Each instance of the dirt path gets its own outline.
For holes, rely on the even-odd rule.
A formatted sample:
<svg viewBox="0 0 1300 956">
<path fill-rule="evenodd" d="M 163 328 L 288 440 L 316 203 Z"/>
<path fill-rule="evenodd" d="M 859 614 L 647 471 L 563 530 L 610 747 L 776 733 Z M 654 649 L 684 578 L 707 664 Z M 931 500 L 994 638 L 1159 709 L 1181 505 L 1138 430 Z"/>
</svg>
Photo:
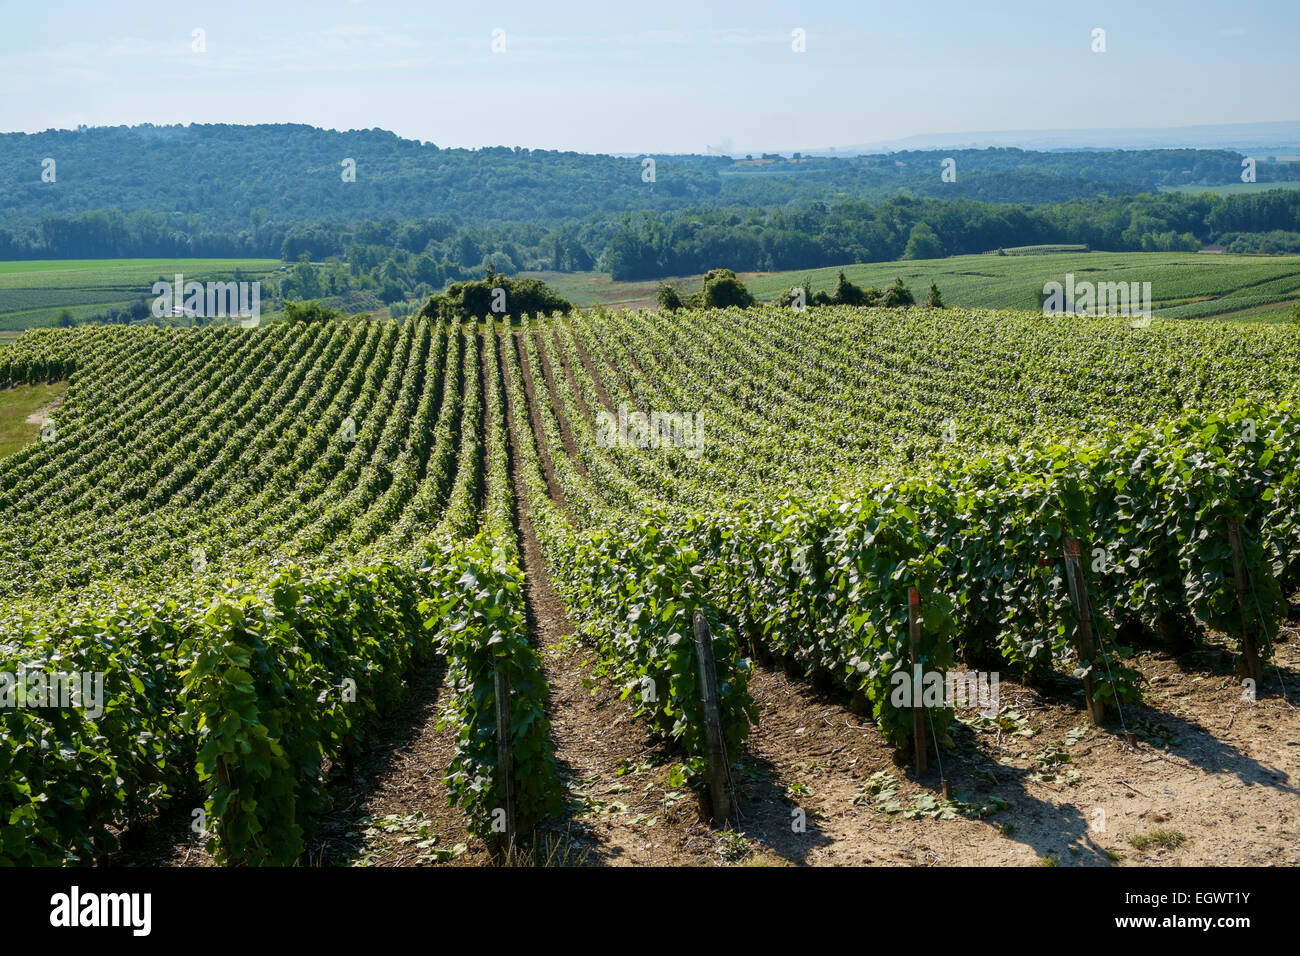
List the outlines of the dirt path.
<svg viewBox="0 0 1300 956">
<path fill-rule="evenodd" d="M 335 807 L 321 820 L 318 838 L 304 860 L 304 864 L 382 866 L 443 864 L 480 865 L 490 861 L 483 843 L 471 839 L 465 828 L 463 811 L 448 805 L 449 791 L 442 780 L 456 750 L 455 729 L 438 730 L 437 724 L 444 693 L 444 668 L 440 661 L 407 679 L 408 694 L 397 712 L 386 718 L 384 734 L 371 745 L 350 773 L 335 779 L 329 790 Z"/>
<path fill-rule="evenodd" d="M 718 837 L 699 817 L 697 800 L 689 790 L 668 786 L 673 757 L 656 744 L 608 682 L 592 676 L 582 647 L 569 639 L 574 628 L 547 572 L 546 562 L 531 519 L 531 510 L 519 465 L 519 441 L 533 439 L 517 434 L 507 393 L 511 470 L 514 486 L 520 551 L 525 570 L 528 627 L 541 654 L 549 692 L 548 711 L 559 776 L 566 794 L 566 819 L 555 825 L 555 833 L 565 839 L 571 862 L 620 865 L 709 865 L 717 862 Z M 527 400 L 537 429 L 537 400 L 526 372 Z"/>
<path fill-rule="evenodd" d="M 582 341 L 575 333 L 572 339 L 580 360 L 598 394 L 599 399 L 607 411 L 615 411 L 613 402 Z"/>
<path fill-rule="evenodd" d="M 546 352 L 538 342 L 538 355 L 542 375 L 547 392 L 549 406 L 552 410 L 558 424 L 564 451 L 583 477 L 587 477 L 586 465 L 579 454 L 575 438 L 555 385 L 554 374 Z"/>
<path fill-rule="evenodd" d="M 52 418 L 54 413 L 62 404 L 63 396 L 60 395 L 53 400 L 29 414 L 25 420 L 26 424 L 34 426 L 38 429 L 42 427 Z"/>
<path fill-rule="evenodd" d="M 536 390 L 526 350 L 519 342 L 517 336 L 511 335 L 501 345 L 515 348 L 519 363 L 529 416 L 534 435 L 544 435 L 540 411 L 536 396 Z M 536 444 L 539 460 L 551 499 L 564 510 L 568 511 L 568 505 L 554 469 L 549 450 L 544 443 Z M 517 460 L 517 449 L 513 418 L 509 418 L 510 428 L 511 467 L 515 482 L 517 505 L 526 508 L 526 499 L 520 496 L 519 476 L 515 472 Z M 507 408 L 511 408 L 507 389 Z"/>
<path fill-rule="evenodd" d="M 571 366 L 555 326 L 551 326 L 550 331 L 551 339 L 560 363 L 572 392 L 578 405 L 579 413 L 583 419 L 589 422 L 594 419 L 583 391 L 579 386 L 574 371 Z"/>
<path fill-rule="evenodd" d="M 613 360 L 608 352 L 602 352 L 600 359 L 601 367 L 606 371 L 598 373 L 592 358 L 581 339 L 575 335 L 575 344 L 578 350 L 580 359 L 591 377 L 603 404 L 610 410 L 614 409 L 611 398 L 600 376 L 606 373 L 622 382 L 628 389 L 634 407 L 639 411 L 647 412 L 639 397 L 632 388 L 629 377 L 621 374 L 612 364 Z M 631 358 L 629 350 L 629 357 L 638 375 L 643 373 L 637 361 Z"/>
</svg>

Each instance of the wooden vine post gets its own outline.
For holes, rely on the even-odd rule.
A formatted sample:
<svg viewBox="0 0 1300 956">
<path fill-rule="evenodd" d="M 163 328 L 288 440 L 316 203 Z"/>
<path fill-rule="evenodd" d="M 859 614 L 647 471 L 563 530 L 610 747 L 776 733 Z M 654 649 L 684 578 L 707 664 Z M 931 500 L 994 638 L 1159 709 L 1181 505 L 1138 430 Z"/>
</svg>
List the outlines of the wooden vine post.
<svg viewBox="0 0 1300 956">
<path fill-rule="evenodd" d="M 215 768 L 215 775 L 219 784 L 229 789 L 232 785 L 229 768 L 225 756 L 219 756 L 216 761 Z M 216 822 L 216 834 L 220 843 L 229 850 L 229 845 L 225 817 L 223 813 Z"/>
<path fill-rule="evenodd" d="M 912 586 L 909 590 L 909 601 L 908 606 L 910 653 L 912 668 L 912 695 L 914 755 L 917 774 L 923 774 L 927 768 L 927 747 L 924 730 L 923 696 L 922 692 L 923 682 L 918 672 L 920 665 L 920 611 L 919 590 Z"/>
<path fill-rule="evenodd" d="M 1080 558 L 1080 548 L 1078 540 L 1068 536 L 1064 543 L 1064 552 L 1067 582 L 1075 612 L 1077 627 L 1076 643 L 1080 657 L 1088 660 L 1090 664 L 1095 662 L 1096 648 L 1094 639 L 1088 593 Z M 1090 670 L 1083 678 L 1084 691 L 1090 721 L 1093 726 L 1101 726 L 1105 716 L 1105 707 L 1103 702 L 1095 698 L 1095 684 Z"/>
<path fill-rule="evenodd" d="M 1247 578 L 1239 524 L 1236 519 L 1229 519 L 1227 525 L 1232 554 L 1233 568 L 1238 606 L 1241 618 L 1243 658 L 1239 665 L 1241 676 L 1253 679 L 1257 685 L 1262 681 L 1262 668 L 1254 631 L 1249 625 L 1246 610 L 1246 603 L 1249 586 Z"/>
<path fill-rule="evenodd" d="M 500 667 L 494 664 L 494 692 L 496 700 L 496 717 L 497 757 L 500 789 L 505 798 L 505 818 L 504 847 L 507 854 L 515 845 L 515 817 L 512 757 L 509 732 L 509 688 L 507 679 Z"/>
<path fill-rule="evenodd" d="M 697 652 L 697 665 L 704 716 L 709 772 L 709 783 L 714 822 L 721 824 L 731 815 L 731 802 L 728 763 L 725 750 L 725 743 L 721 723 L 712 635 L 704 614 L 697 610 L 693 617 L 694 638 Z"/>
</svg>

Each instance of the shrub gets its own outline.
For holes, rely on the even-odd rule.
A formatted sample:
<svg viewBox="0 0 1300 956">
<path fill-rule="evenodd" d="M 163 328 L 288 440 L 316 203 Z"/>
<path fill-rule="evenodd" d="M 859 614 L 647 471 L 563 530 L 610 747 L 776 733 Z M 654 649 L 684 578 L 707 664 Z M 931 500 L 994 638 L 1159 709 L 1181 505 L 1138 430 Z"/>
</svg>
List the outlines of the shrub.
<svg viewBox="0 0 1300 956">
<path fill-rule="evenodd" d="M 848 280 L 842 270 L 838 275 L 838 280 L 833 298 L 835 302 L 839 304 L 859 306 L 869 304 L 867 293 L 861 288 Z"/>
<path fill-rule="evenodd" d="M 884 291 L 879 304 L 885 307 L 898 307 L 915 305 L 914 296 L 899 277 Z"/>
<path fill-rule="evenodd" d="M 749 308 L 755 304 L 755 300 L 745 285 L 737 278 L 731 269 L 715 269 L 706 274 L 701 291 L 703 308 L 725 308 L 733 306 L 744 308 Z"/>
<path fill-rule="evenodd" d="M 516 318 L 522 315 L 542 315 L 557 312 L 568 314 L 575 307 L 538 279 L 512 279 L 489 269 L 484 279 L 451 283 L 444 292 L 432 296 L 419 313 L 424 317 L 457 320 L 484 318 L 495 315 Z"/>
<path fill-rule="evenodd" d="M 676 288 L 670 285 L 664 284 L 659 289 L 656 296 L 657 302 L 660 308 L 669 312 L 675 312 L 679 310 L 683 307 L 683 302 Z"/>
<path fill-rule="evenodd" d="M 295 322 L 326 322 L 343 317 L 342 313 L 322 305 L 319 301 L 298 302 L 286 300 L 284 304 L 284 317 L 286 321 Z"/>
</svg>

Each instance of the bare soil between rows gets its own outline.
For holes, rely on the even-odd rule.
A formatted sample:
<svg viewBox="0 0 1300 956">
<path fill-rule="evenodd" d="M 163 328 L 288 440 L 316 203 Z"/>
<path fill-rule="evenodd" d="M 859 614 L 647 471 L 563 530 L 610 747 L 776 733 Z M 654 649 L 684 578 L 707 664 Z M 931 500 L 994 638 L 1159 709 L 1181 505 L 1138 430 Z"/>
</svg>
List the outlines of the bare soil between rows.
<svg viewBox="0 0 1300 956">
<path fill-rule="evenodd" d="M 1245 702 L 1241 685 L 1215 642 L 1181 656 L 1146 650 L 1130 662 L 1144 676 L 1144 702 L 1092 729 L 1072 680 L 1060 676 L 1046 694 L 1003 676 L 1000 689 L 1004 728 L 982 731 L 958 724 L 952 734 L 955 746 L 930 755 L 929 771 L 919 776 L 896 756 L 876 728 L 849 713 L 847 701 L 770 670 L 757 670 L 749 686 L 762 712 L 738 767 L 742 790 L 758 780 L 764 793 L 782 792 L 779 800 L 742 798 L 739 829 L 748 843 L 746 860 L 775 864 L 979 866 L 1036 865 L 1300 865 L 1300 714 L 1294 705 L 1300 692 L 1300 648 L 1292 628 L 1290 641 L 1280 644 L 1256 703 Z M 953 820 L 915 814 L 918 797 L 939 796 L 941 767 L 956 800 L 972 808 Z M 892 800 L 876 794 L 882 772 L 897 783 Z M 1124 726 L 1138 734 L 1136 749 L 1126 745 Z M 807 820 L 802 833 L 792 825 L 800 816 Z M 959 711 L 967 720 L 978 716 L 976 711 Z"/>
</svg>

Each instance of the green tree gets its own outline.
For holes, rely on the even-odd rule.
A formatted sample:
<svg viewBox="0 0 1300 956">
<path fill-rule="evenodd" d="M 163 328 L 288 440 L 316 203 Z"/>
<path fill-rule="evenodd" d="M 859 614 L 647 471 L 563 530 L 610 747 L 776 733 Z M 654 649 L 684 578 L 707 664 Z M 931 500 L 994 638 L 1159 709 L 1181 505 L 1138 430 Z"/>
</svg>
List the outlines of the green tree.
<svg viewBox="0 0 1300 956">
<path fill-rule="evenodd" d="M 754 298 L 745 285 L 737 278 L 731 269 L 714 269 L 705 274 L 701 292 L 701 304 L 706 308 L 725 308 L 733 306 L 741 308 L 748 308 L 754 305 Z"/>
<path fill-rule="evenodd" d="M 915 305 L 915 299 L 900 277 L 885 289 L 880 304 L 885 307 L 890 308 Z"/>
<path fill-rule="evenodd" d="M 287 300 L 284 304 L 284 317 L 286 321 L 295 322 L 324 322 L 343 317 L 341 312 L 324 306 L 316 301 L 299 302 Z"/>
<path fill-rule="evenodd" d="M 847 279 L 842 270 L 838 275 L 838 280 L 833 296 L 834 302 L 838 304 L 860 306 L 870 304 L 867 294 L 864 290 Z"/>
<path fill-rule="evenodd" d="M 485 270 L 490 270 L 496 273 L 511 275 L 519 271 L 514 258 L 503 250 L 499 250 L 486 257 L 483 263 Z"/>
<path fill-rule="evenodd" d="M 381 301 L 387 304 L 398 302 L 405 298 L 405 293 L 400 283 L 392 280 L 388 280 L 383 283 L 380 294 Z"/>
<path fill-rule="evenodd" d="M 536 316 L 557 312 L 568 314 L 575 307 L 538 279 L 514 279 L 498 274 L 490 268 L 484 279 L 452 283 L 442 292 L 432 296 L 421 310 L 419 315 L 432 318 L 441 316 L 451 319 L 483 318 L 496 315 L 516 318 L 526 314 Z"/>
<path fill-rule="evenodd" d="M 293 270 L 293 287 L 299 296 L 304 299 L 316 299 L 322 295 L 322 290 L 316 268 L 311 264 L 307 254 L 303 253 Z"/>
<path fill-rule="evenodd" d="M 676 288 L 670 285 L 665 284 L 660 286 L 656 296 L 657 303 L 661 309 L 670 312 L 675 312 L 679 310 L 683 307 L 683 302 Z"/>
<path fill-rule="evenodd" d="M 428 255 L 421 255 L 416 261 L 414 274 L 417 281 L 429 284 L 431 286 L 436 286 L 440 284 L 442 277 L 441 271 L 436 261 Z"/>
<path fill-rule="evenodd" d="M 926 306 L 933 308 L 944 308 L 940 293 L 936 283 L 932 281 L 926 301 Z"/>
<path fill-rule="evenodd" d="M 913 226 L 903 255 L 903 259 L 927 259 L 940 258 L 944 256 L 943 246 L 929 225 L 924 222 L 918 222 Z"/>
</svg>

